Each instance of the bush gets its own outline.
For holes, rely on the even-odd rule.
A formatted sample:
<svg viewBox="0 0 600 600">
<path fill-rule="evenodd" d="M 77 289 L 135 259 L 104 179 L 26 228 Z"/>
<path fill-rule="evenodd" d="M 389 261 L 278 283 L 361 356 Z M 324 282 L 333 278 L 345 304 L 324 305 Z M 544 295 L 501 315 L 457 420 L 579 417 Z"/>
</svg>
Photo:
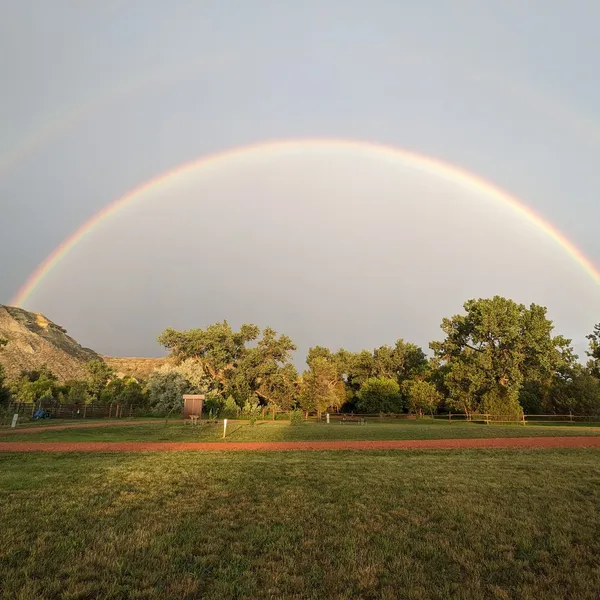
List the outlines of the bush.
<svg viewBox="0 0 600 600">
<path fill-rule="evenodd" d="M 245 404 L 240 415 L 244 418 L 248 418 L 251 426 L 253 426 L 258 419 L 261 413 L 261 408 L 258 402 L 251 402 L 250 400 L 246 400 Z"/>
<path fill-rule="evenodd" d="M 294 410 L 290 413 L 290 419 L 291 425 L 295 426 L 302 425 L 304 422 L 304 416 L 302 411 L 298 409 Z"/>
<path fill-rule="evenodd" d="M 239 413 L 239 408 L 232 395 L 230 395 L 226 400 L 222 410 L 222 416 L 225 418 L 237 418 Z"/>
</svg>

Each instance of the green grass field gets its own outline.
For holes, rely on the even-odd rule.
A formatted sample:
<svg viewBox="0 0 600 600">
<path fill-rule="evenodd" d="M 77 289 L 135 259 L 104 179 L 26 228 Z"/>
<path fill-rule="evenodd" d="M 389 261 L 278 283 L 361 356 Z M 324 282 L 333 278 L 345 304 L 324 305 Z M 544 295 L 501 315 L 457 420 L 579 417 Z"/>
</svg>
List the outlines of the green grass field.
<svg viewBox="0 0 600 600">
<path fill-rule="evenodd" d="M 328 424 L 307 423 L 292 427 L 288 421 L 268 421 L 251 426 L 247 421 L 231 422 L 228 426 L 228 434 L 225 441 L 239 442 L 248 441 L 354 440 L 391 440 L 504 437 L 580 435 L 600 435 L 600 427 L 562 424 L 524 425 L 499 425 L 461 422 L 453 423 L 437 420 L 424 419 L 412 421 L 399 421 L 395 423 L 382 423 L 374 422 L 364 425 L 332 423 Z M 123 426 L 110 426 L 97 428 L 1 434 L 0 440 L 6 441 L 222 441 L 223 423 L 215 425 L 183 425 L 181 421 L 171 422 L 166 426 L 162 420 L 155 423 Z"/>
<path fill-rule="evenodd" d="M 597 599 L 600 580 L 600 450 L 486 451 L 399 452 L 172 453 L 78 455 L 74 454 L 0 454 L 0 508 L 2 528 L 0 551 L 0 597 L 13 600 L 88 599 L 365 598 L 443 599 L 448 598 Z"/>
</svg>

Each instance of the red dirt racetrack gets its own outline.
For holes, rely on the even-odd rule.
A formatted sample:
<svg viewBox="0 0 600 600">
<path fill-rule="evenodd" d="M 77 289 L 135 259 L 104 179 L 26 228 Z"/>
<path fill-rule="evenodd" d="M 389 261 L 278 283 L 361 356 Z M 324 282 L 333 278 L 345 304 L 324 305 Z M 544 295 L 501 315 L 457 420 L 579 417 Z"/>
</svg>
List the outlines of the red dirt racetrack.
<svg viewBox="0 0 600 600">
<path fill-rule="evenodd" d="M 360 441 L 302 441 L 280 442 L 220 442 L 208 443 L 186 442 L 0 442 L 0 452 L 145 452 L 168 451 L 285 451 L 318 450 L 402 450 L 419 449 L 423 450 L 470 449 L 533 449 L 556 448 L 600 448 L 600 436 L 569 436 L 567 437 L 538 437 L 418 440 Z"/>
</svg>

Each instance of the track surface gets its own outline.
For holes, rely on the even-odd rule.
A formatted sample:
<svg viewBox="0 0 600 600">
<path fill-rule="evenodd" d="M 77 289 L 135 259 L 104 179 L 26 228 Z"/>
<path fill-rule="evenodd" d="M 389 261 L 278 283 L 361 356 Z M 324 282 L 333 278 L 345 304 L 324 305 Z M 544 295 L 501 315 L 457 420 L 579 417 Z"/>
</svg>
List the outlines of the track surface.
<svg viewBox="0 0 600 600">
<path fill-rule="evenodd" d="M 132 452 L 165 451 L 285 451 L 312 450 L 368 450 L 449 449 L 506 448 L 510 449 L 577 448 L 600 448 L 600 436 L 570 436 L 565 437 L 498 438 L 478 439 L 397 440 L 383 441 L 306 441 L 284 442 L 220 442 L 208 443 L 186 442 L 0 442 L 0 452 Z"/>
</svg>

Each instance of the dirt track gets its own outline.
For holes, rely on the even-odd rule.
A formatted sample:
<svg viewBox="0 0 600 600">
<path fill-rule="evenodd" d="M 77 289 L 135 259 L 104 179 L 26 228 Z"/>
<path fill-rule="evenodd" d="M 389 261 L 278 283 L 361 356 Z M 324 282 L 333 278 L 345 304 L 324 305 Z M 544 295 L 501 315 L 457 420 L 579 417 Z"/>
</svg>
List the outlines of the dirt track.
<svg viewBox="0 0 600 600">
<path fill-rule="evenodd" d="M 306 441 L 284 442 L 223 442 L 207 443 L 185 442 L 0 442 L 0 452 L 128 452 L 183 451 L 287 451 L 310 450 L 366 450 L 453 449 L 499 448 L 518 449 L 569 448 L 600 448 L 600 436 L 571 436 L 565 437 L 495 438 L 481 439 L 396 440 L 384 441 Z"/>
</svg>

